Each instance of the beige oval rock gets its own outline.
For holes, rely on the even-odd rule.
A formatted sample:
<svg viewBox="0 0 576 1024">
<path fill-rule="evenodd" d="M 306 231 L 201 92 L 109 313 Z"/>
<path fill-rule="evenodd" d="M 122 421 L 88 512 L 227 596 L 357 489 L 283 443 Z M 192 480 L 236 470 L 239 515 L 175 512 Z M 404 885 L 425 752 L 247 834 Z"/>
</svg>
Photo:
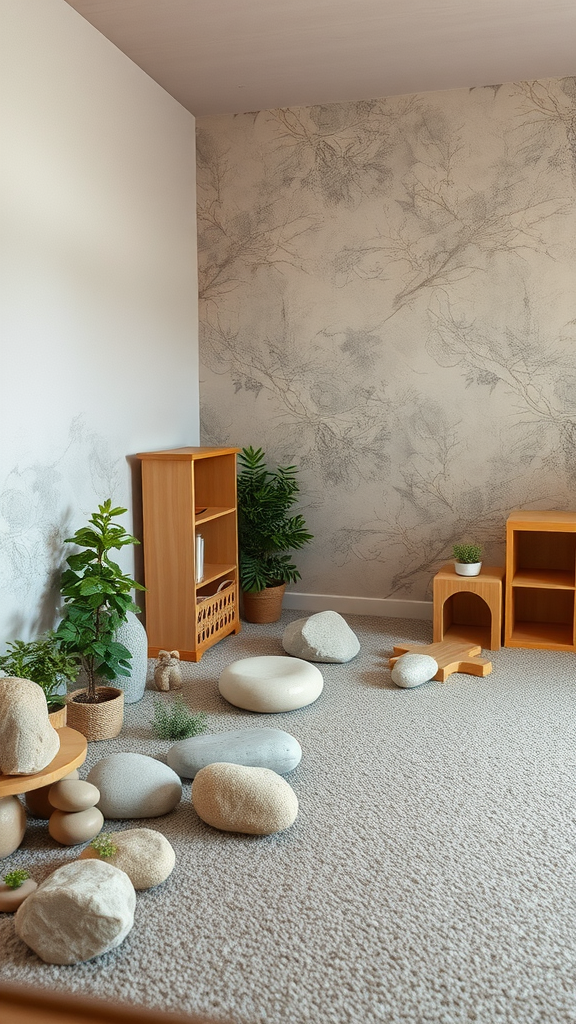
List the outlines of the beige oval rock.
<svg viewBox="0 0 576 1024">
<path fill-rule="evenodd" d="M 9 913 L 15 912 L 25 899 L 33 893 L 38 887 L 37 883 L 32 879 L 27 879 L 19 887 L 14 889 L 4 884 L 0 884 L 0 912 Z"/>
<path fill-rule="evenodd" d="M 63 845 L 71 846 L 90 841 L 101 831 L 104 821 L 101 811 L 94 806 L 81 811 L 71 813 L 59 810 L 54 810 L 49 819 L 48 829 L 52 838 Z"/>
<path fill-rule="evenodd" d="M 53 805 L 49 801 L 48 795 L 53 784 L 28 791 L 25 796 L 26 806 L 28 810 L 35 818 L 48 819 L 51 815 L 54 809 Z M 75 769 L 63 778 L 66 779 L 79 779 L 79 772 Z"/>
<path fill-rule="evenodd" d="M 16 677 L 0 677 L 0 772 L 7 774 L 33 774 L 43 770 L 53 759 L 60 749 L 60 737 L 48 722 L 48 710 L 44 692 L 39 685 L 29 680 Z"/>
<path fill-rule="evenodd" d="M 76 861 L 61 867 L 51 874 L 17 910 L 14 920 L 15 933 L 45 962 L 53 964 L 72 964 L 87 961 L 118 946 L 133 927 L 136 898 L 134 888 L 125 873 L 101 861 Z"/>
<path fill-rule="evenodd" d="M 79 859 L 102 859 L 125 872 L 133 883 L 135 890 L 144 890 L 160 884 L 171 874 L 175 863 L 175 851 L 165 836 L 154 830 L 142 828 L 111 833 L 110 840 L 117 848 L 116 853 L 109 857 L 102 858 L 94 848 L 89 846 L 82 851 Z"/>
<path fill-rule="evenodd" d="M 203 768 L 197 773 L 192 785 L 192 803 L 198 815 L 208 824 L 218 829 L 257 835 L 267 835 L 284 830 L 294 824 L 298 811 L 298 798 L 286 780 L 270 769 L 250 767 L 228 763 L 214 763 Z"/>
<path fill-rule="evenodd" d="M 0 858 L 5 858 L 15 851 L 21 844 L 26 828 L 26 814 L 23 806 L 16 796 L 0 797 Z"/>
<path fill-rule="evenodd" d="M 50 786 L 49 801 L 53 808 L 69 812 L 77 812 L 85 810 L 96 805 L 100 798 L 100 792 L 97 787 L 85 781 L 64 779 Z"/>
</svg>

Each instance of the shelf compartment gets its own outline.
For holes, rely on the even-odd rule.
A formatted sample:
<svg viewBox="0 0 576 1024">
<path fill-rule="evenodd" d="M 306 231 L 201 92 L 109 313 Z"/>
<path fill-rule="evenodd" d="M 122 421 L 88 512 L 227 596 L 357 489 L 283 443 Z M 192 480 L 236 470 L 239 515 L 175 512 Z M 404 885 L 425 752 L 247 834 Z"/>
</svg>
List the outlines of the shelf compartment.
<svg viewBox="0 0 576 1024">
<path fill-rule="evenodd" d="M 567 623 L 557 623 L 526 621 L 515 621 L 511 636 L 507 639 L 506 646 L 537 649 L 574 650 L 573 628 Z"/>
<path fill-rule="evenodd" d="M 202 588 L 224 576 L 229 575 L 231 579 L 235 578 L 236 566 L 232 563 L 227 564 L 205 563 L 204 568 L 204 574 L 202 580 L 196 584 L 196 592 L 201 595 Z"/>
<path fill-rule="evenodd" d="M 512 587 L 522 587 L 575 590 L 575 570 L 528 569 L 518 569 L 512 581 Z"/>
<path fill-rule="evenodd" d="M 519 571 L 524 570 L 533 570 L 571 572 L 573 581 L 576 562 L 576 534 L 572 532 L 531 531 L 522 529 L 514 531 L 515 572 L 513 576 L 514 581 Z"/>
<path fill-rule="evenodd" d="M 547 589 L 543 587 L 521 587 L 513 587 L 511 594 L 512 606 L 512 627 L 507 641 L 508 645 L 539 648 L 574 649 L 574 627 L 575 595 L 572 589 Z"/>
</svg>

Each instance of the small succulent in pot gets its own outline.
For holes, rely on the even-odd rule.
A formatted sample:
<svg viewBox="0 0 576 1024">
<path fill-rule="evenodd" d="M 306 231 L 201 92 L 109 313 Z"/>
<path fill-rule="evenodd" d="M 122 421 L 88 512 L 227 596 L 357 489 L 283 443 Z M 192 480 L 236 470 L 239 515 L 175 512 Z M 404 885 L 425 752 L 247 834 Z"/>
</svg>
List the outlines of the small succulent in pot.
<svg viewBox="0 0 576 1024">
<path fill-rule="evenodd" d="M 453 545 L 453 557 L 455 560 L 455 572 L 460 575 L 470 576 L 479 575 L 481 568 L 481 564 L 482 549 L 479 544 L 471 543 L 463 543 Z"/>
</svg>

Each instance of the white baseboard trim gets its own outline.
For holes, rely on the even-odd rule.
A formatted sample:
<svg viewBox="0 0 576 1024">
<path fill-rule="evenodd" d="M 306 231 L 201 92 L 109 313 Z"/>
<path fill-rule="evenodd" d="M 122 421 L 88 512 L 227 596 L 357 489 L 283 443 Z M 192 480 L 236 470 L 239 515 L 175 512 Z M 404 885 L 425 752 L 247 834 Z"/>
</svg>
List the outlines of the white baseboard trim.
<svg viewBox="0 0 576 1024">
<path fill-rule="evenodd" d="M 384 617 L 432 620 L 433 616 L 433 606 L 431 601 L 411 600 L 400 600 L 389 598 L 367 598 L 351 596 L 338 596 L 323 594 L 302 593 L 294 591 L 284 593 L 283 608 L 315 612 L 330 610 L 344 613 Z"/>
</svg>

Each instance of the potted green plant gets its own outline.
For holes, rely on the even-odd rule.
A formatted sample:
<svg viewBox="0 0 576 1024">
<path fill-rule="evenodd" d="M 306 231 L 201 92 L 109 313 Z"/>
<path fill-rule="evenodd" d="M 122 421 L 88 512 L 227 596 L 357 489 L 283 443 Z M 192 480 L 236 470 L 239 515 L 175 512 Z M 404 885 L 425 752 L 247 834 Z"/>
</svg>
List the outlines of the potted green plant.
<svg viewBox="0 0 576 1024">
<path fill-rule="evenodd" d="M 455 571 L 458 575 L 467 576 L 475 576 L 480 574 L 482 564 L 481 557 L 482 553 L 482 549 L 480 545 L 472 543 L 464 543 L 453 545 L 453 557 L 455 560 Z"/>
<path fill-rule="evenodd" d="M 66 691 L 69 685 L 76 681 L 79 669 L 79 660 L 77 656 L 62 649 L 59 639 L 54 631 L 50 630 L 30 641 L 16 640 L 7 643 L 7 653 L 0 658 L 0 670 L 7 675 L 31 680 L 41 686 L 46 698 L 50 722 L 55 729 L 66 725 Z"/>
<path fill-rule="evenodd" d="M 113 520 L 127 510 L 113 505 L 108 498 L 89 519 L 89 525 L 80 529 L 65 541 L 82 549 L 67 558 L 67 568 L 62 575 L 61 590 L 65 603 L 64 616 L 56 631 L 63 650 L 79 657 L 87 682 L 87 687 L 73 692 L 68 699 L 68 722 L 90 740 L 110 738 L 120 732 L 123 719 L 123 691 L 115 687 L 97 684 L 99 680 L 114 681 L 117 677 L 129 675 L 131 654 L 125 646 L 115 640 L 115 634 L 129 611 L 139 611 L 131 596 L 132 590 L 145 588 L 121 570 L 119 565 L 111 559 L 110 552 L 140 542 Z"/>
<path fill-rule="evenodd" d="M 298 499 L 299 487 L 294 466 L 282 466 L 270 471 L 266 466 L 264 451 L 260 448 L 255 451 L 251 446 L 243 449 L 238 457 L 240 470 L 237 481 L 238 493 L 239 573 L 243 598 L 244 618 L 252 622 L 275 622 L 280 618 L 282 600 L 286 584 L 300 579 L 301 575 L 291 558 L 290 552 L 299 549 L 312 540 L 302 514 L 290 515 L 290 511 Z"/>
</svg>

